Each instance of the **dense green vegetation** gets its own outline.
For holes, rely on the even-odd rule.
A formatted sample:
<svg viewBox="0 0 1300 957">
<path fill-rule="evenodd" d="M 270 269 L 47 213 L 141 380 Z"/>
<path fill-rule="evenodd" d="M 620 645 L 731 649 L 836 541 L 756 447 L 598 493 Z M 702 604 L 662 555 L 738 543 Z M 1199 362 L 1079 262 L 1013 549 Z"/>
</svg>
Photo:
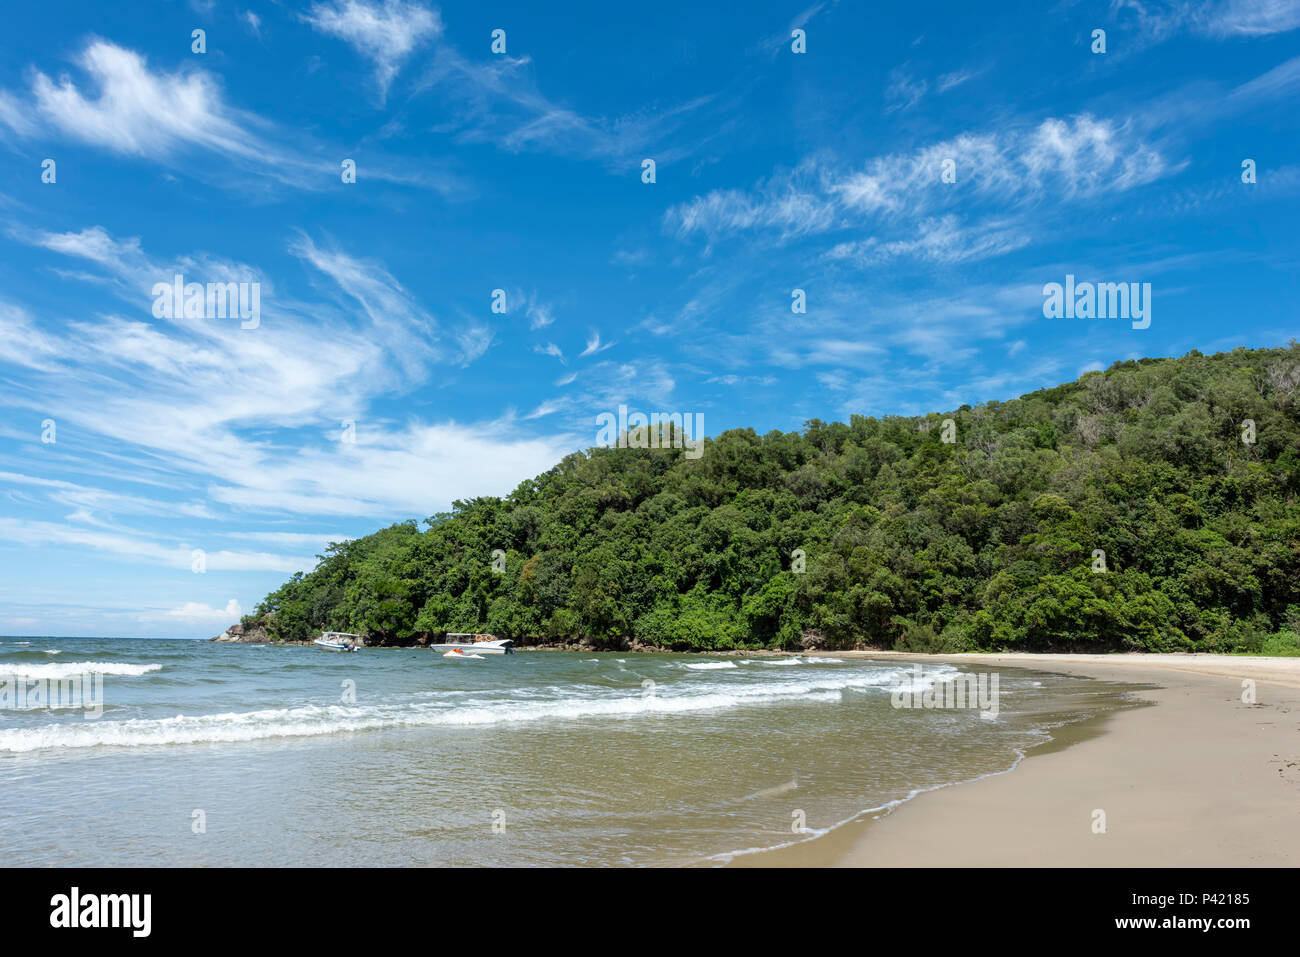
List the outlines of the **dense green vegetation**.
<svg viewBox="0 0 1300 957">
<path fill-rule="evenodd" d="M 587 639 L 616 646 L 630 640 L 674 648 L 800 647 L 801 640 L 919 650 L 1056 649 L 1300 653 L 1300 343 L 1285 348 L 1130 361 L 1018 399 L 921 417 L 852 418 L 848 424 L 812 421 L 798 434 L 732 429 L 707 442 L 702 458 L 686 459 L 681 450 L 599 449 L 574 454 L 506 497 L 457 502 L 453 511 L 332 546 L 312 573 L 297 576 L 270 595 L 245 622 L 265 624 L 272 638 L 304 640 L 323 627 L 368 633 L 375 642 L 406 643 L 439 631 L 488 631 L 526 641 Z M 504 573 L 492 569 L 493 549 L 506 551 Z M 1254 421 L 1256 441 L 1242 442 L 1246 419 Z"/>
</svg>

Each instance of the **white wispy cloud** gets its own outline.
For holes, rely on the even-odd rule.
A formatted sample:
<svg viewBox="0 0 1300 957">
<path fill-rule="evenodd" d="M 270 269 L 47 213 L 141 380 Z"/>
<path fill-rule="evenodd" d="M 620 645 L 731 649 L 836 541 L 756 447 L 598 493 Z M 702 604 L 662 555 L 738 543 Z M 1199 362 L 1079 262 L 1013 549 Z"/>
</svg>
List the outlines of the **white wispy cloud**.
<svg viewBox="0 0 1300 957">
<path fill-rule="evenodd" d="M 734 233 L 753 230 L 772 231 L 784 239 L 827 230 L 836 223 L 838 204 L 828 191 L 821 158 L 806 160 L 793 170 L 779 170 L 750 190 L 731 189 L 715 190 L 669 208 L 664 217 L 665 227 L 683 238 L 697 232 L 712 239 Z"/>
<path fill-rule="evenodd" d="M 960 69 L 942 74 L 930 80 L 914 71 L 909 61 L 891 70 L 884 92 L 885 113 L 904 112 L 919 104 L 931 91 L 941 95 L 968 82 L 982 71 L 967 69 Z"/>
<path fill-rule="evenodd" d="M 653 105 L 613 117 L 589 115 L 540 91 L 530 56 L 496 56 L 483 60 L 471 60 L 446 42 L 435 45 L 432 64 L 416 85 L 416 89 L 437 92 L 440 108 L 451 113 L 451 118 L 440 123 L 435 131 L 451 134 L 460 142 L 489 142 L 510 153 L 537 151 L 596 160 L 615 168 L 625 168 L 651 155 L 661 167 L 693 153 L 709 136 L 694 141 L 679 134 L 682 121 L 713 101 L 713 95 L 704 95 L 670 106 Z"/>
<path fill-rule="evenodd" d="M 1289 59 L 1258 76 L 1235 87 L 1228 96 L 1230 107 L 1238 107 L 1261 101 L 1273 101 L 1286 98 L 1294 97 L 1300 85 L 1300 55 Z"/>
<path fill-rule="evenodd" d="M 1162 42 L 1181 33 L 1195 33 L 1219 39 L 1238 37 L 1262 37 L 1288 32 L 1300 28 L 1300 6 L 1292 0 L 1216 0 L 1197 2 L 1186 0 L 1111 0 L 1111 14 L 1117 21 L 1136 25 L 1145 44 Z"/>
<path fill-rule="evenodd" d="M 324 551 L 328 544 L 348 541 L 353 537 L 341 534 L 306 533 L 271 531 L 242 531 L 238 532 L 222 532 L 221 537 L 263 542 L 280 546 L 310 549 L 320 552 Z"/>
<path fill-rule="evenodd" d="M 537 405 L 525 418 L 532 419 L 555 416 L 575 444 L 586 446 L 594 444 L 596 416 L 603 412 L 614 412 L 620 404 L 646 411 L 668 411 L 673 401 L 676 380 L 671 370 L 661 361 L 618 362 L 606 360 L 591 365 L 581 376 L 581 385 L 546 399 Z M 556 383 L 562 385 L 571 384 L 577 376 Z"/>
<path fill-rule="evenodd" d="M 0 122 L 22 140 L 34 140 L 50 135 L 86 143 L 115 154 L 157 163 L 189 175 L 213 178 L 230 188 L 245 191 L 274 183 L 301 189 L 327 189 L 339 182 L 339 149 L 304 143 L 303 135 L 286 133 L 262 117 L 231 104 L 217 75 L 189 65 L 171 71 L 151 66 L 143 55 L 106 40 L 92 37 L 74 60 L 84 77 L 80 80 L 64 73 L 57 80 L 34 68 L 27 91 L 0 90 Z M 436 162 L 417 169 L 402 168 L 376 152 L 361 167 L 360 177 L 454 194 L 466 189 L 461 179 Z M 231 164 L 225 172 L 206 162 L 216 156 Z M 251 169 L 258 174 L 254 179 L 237 174 Z"/>
<path fill-rule="evenodd" d="M 389 353 L 399 366 L 410 375 L 443 354 L 437 347 L 439 324 L 382 265 L 357 259 L 337 249 L 321 249 L 307 236 L 301 235 L 290 244 L 290 250 L 336 282 L 341 290 L 361 307 L 375 331 L 379 332 L 389 346 Z"/>
<path fill-rule="evenodd" d="M 203 70 L 152 71 L 143 56 L 98 38 L 87 45 L 75 61 L 89 79 L 86 91 L 67 75 L 56 81 L 37 70 L 31 80 L 31 109 L 35 116 L 70 138 L 92 143 L 119 153 L 141 156 L 168 156 L 185 147 L 202 149 L 258 162 L 271 147 L 249 128 L 250 117 L 241 115 L 226 102 L 219 84 L 212 75 Z M 19 135 L 32 136 L 39 127 L 31 122 L 12 127 Z M 4 100 L 11 108 L 18 101 L 7 93 Z M 10 122 L 10 108 L 5 108 L 0 117 Z"/>
<path fill-rule="evenodd" d="M 238 601 L 232 597 L 223 608 L 216 608 L 205 603 L 190 601 L 177 608 L 171 609 L 164 613 L 166 618 L 187 624 L 207 624 L 239 621 L 243 614 L 243 610 Z"/>
<path fill-rule="evenodd" d="M 1027 246 L 1031 241 L 1031 235 L 1007 221 L 984 222 L 968 227 L 960 225 L 955 215 L 947 215 L 943 217 L 923 220 L 919 225 L 917 238 L 885 241 L 872 237 L 865 240 L 838 244 L 829 251 L 828 258 L 853 261 L 859 265 L 869 265 L 903 257 L 912 257 L 925 262 L 948 265 L 999 256 Z"/>
<path fill-rule="evenodd" d="M 535 293 L 525 296 L 521 293 L 516 293 L 517 298 L 522 298 L 525 303 L 524 311 L 529 321 L 529 328 L 534 331 L 545 328 L 553 324 L 555 320 L 554 305 L 543 301 Z"/>
<path fill-rule="evenodd" d="M 157 517 L 181 517 L 209 519 L 216 517 L 207 504 L 200 501 L 176 501 L 132 495 L 71 482 L 0 470 L 0 484 L 34 486 L 47 490 L 50 500 L 76 509 L 75 514 L 84 520 L 98 513 L 143 515 Z"/>
<path fill-rule="evenodd" d="M 541 403 L 525 416 L 525 420 L 533 420 L 548 416 L 562 409 L 564 404 L 557 400 L 551 399 Z"/>
<path fill-rule="evenodd" d="M 302 17 L 317 30 L 347 42 L 374 65 L 374 76 L 381 104 L 385 101 L 391 84 L 402 67 L 415 51 L 437 39 L 444 30 L 438 10 L 404 0 L 384 0 L 377 2 L 362 0 L 333 0 L 316 4 Z"/>
<path fill-rule="evenodd" d="M 886 112 L 904 111 L 916 105 L 925 95 L 930 85 L 924 78 L 912 75 L 905 65 L 892 70 L 885 90 Z"/>
<path fill-rule="evenodd" d="M 1292 0 L 1226 0 L 1215 7 L 1209 19 L 1209 32 L 1223 36 L 1264 36 L 1292 31 L 1300 27 L 1300 6 Z"/>
<path fill-rule="evenodd" d="M 275 455 L 261 454 L 256 474 L 222 473 L 223 483 L 209 488 L 212 499 L 236 507 L 332 516 L 425 516 L 450 502 L 486 494 L 505 495 L 523 479 L 546 471 L 576 447 L 571 435 L 537 438 L 520 435 L 509 418 L 503 418 L 463 425 L 456 423 L 413 423 L 403 428 L 376 430 L 355 444 L 305 445 Z"/>
<path fill-rule="evenodd" d="M 536 439 L 519 433 L 508 417 L 473 423 L 409 421 L 398 426 L 371 416 L 373 401 L 426 380 L 430 369 L 458 353 L 438 341 L 436 322 L 380 263 L 363 261 L 300 236 L 289 247 L 344 297 L 338 306 L 271 295 L 263 299 L 262 325 L 242 330 L 238 322 L 180 317 L 147 322 L 112 313 L 70 321 L 56 332 L 38 325 L 24 308 L 0 307 L 0 342 L 23 342 L 0 358 L 8 376 L 20 375 L 27 386 L 8 395 L 5 405 L 39 411 L 86 437 L 77 447 L 80 467 L 93 472 L 104 459 L 134 453 L 130 480 L 145 481 L 153 471 L 165 470 L 167 484 L 189 490 L 213 512 L 225 506 L 294 515 L 399 516 L 427 514 L 457 497 L 508 492 L 523 477 L 543 471 L 573 448 L 567 436 Z M 136 240 L 117 240 L 99 227 L 70 233 L 22 233 L 29 243 L 77 258 L 105 274 L 111 288 L 138 314 L 148 314 L 150 286 L 180 270 L 195 282 L 258 274 L 247 267 L 190 255 L 184 261 L 207 269 L 152 259 Z M 45 489 L 72 509 L 76 518 L 69 526 L 9 526 L 12 535 L 120 551 L 143 560 L 175 564 L 185 549 L 147 537 L 82 527 L 103 512 L 167 513 L 139 496 L 108 494 L 67 483 Z M 299 558 L 240 559 L 239 566 L 297 570 Z M 345 418 L 357 422 L 355 443 L 338 441 Z M 274 443 L 265 439 L 269 429 L 282 433 Z M 227 550 L 208 550 L 227 561 Z"/>
<path fill-rule="evenodd" d="M 289 573 L 314 567 L 314 559 L 306 557 L 295 558 L 271 553 L 204 549 L 199 541 L 186 541 L 167 544 L 159 536 L 144 532 L 129 534 L 90 529 L 74 525 L 46 521 L 0 518 L 0 541 L 7 541 L 31 547 L 50 545 L 71 546 L 96 550 L 125 561 L 135 561 L 178 569 L 192 569 L 196 549 L 203 552 L 207 572 L 228 571 L 271 571 Z"/>
<path fill-rule="evenodd" d="M 938 92 L 943 93 L 962 85 L 979 75 L 979 71 L 962 69 L 941 75 L 936 81 L 935 85 Z"/>
<path fill-rule="evenodd" d="M 1082 114 L 1068 119 L 1054 118 L 997 133 L 967 133 L 908 152 L 878 156 L 855 168 L 824 153 L 807 159 L 792 171 L 779 171 L 748 190 L 716 190 L 670 208 L 662 219 L 665 230 L 685 240 L 698 232 L 712 244 L 738 233 L 768 234 L 777 243 L 838 230 L 872 228 L 885 233 L 836 244 L 834 257 L 879 259 L 910 255 L 926 261 L 951 262 L 995 256 L 1027 245 L 1033 232 L 1021 212 L 1046 197 L 1063 201 L 1128 191 L 1180 168 L 1129 125 Z M 945 167 L 951 167 L 956 182 L 943 181 Z"/>
<path fill-rule="evenodd" d="M 811 21 L 821 13 L 824 9 L 833 8 L 838 4 L 838 0 L 823 0 L 802 10 L 791 19 L 785 31 L 767 36 L 757 44 L 757 50 L 771 57 L 778 55 L 784 49 L 788 49 L 792 41 L 791 34 L 794 29 L 805 29 Z"/>
<path fill-rule="evenodd" d="M 590 337 L 587 339 L 584 351 L 580 353 L 579 358 L 596 354 L 612 347 L 615 343 L 607 343 L 602 345 L 599 331 L 593 329 Z"/>
<path fill-rule="evenodd" d="M 534 346 L 534 352 L 556 358 L 562 363 L 566 361 L 562 350 L 559 346 L 552 342 L 548 342 L 544 345 L 539 344 Z"/>
</svg>

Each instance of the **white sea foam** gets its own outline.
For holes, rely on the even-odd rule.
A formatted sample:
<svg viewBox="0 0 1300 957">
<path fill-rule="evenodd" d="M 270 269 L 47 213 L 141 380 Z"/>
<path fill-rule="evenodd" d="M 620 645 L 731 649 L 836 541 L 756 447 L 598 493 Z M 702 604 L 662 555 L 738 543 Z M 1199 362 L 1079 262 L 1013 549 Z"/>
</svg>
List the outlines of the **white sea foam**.
<svg viewBox="0 0 1300 957">
<path fill-rule="evenodd" d="M 729 661 L 707 661 L 709 662 L 691 663 L 686 664 L 686 668 L 693 670 L 720 670 L 733 669 L 737 667 L 736 663 Z"/>
<path fill-rule="evenodd" d="M 0 730 L 0 753 L 105 746 L 123 747 L 243 742 L 282 737 L 307 737 L 405 727 L 475 727 L 601 717 L 615 718 L 682 714 L 789 701 L 822 701 L 835 699 L 846 689 L 886 688 L 909 671 L 891 668 L 825 679 L 812 677 L 765 680 L 746 685 L 714 684 L 692 685 L 688 693 L 665 685 L 653 696 L 640 694 L 640 688 L 546 700 L 489 700 L 449 706 L 439 702 L 378 705 L 359 707 L 311 705 L 280 709 L 107 722 L 50 724 L 32 728 Z"/>
<path fill-rule="evenodd" d="M 808 656 L 794 656 L 792 657 L 783 657 L 744 659 L 742 663 L 749 664 L 759 664 L 771 666 L 795 666 L 809 664 L 843 664 L 845 659 Z"/>
<path fill-rule="evenodd" d="M 797 664 L 847 664 L 844 658 L 819 658 L 814 655 L 806 655 L 798 654 L 788 658 L 742 658 L 740 664 L 764 664 L 776 668 L 787 668 L 797 666 Z"/>
<path fill-rule="evenodd" d="M 78 675 L 96 674 L 110 676 L 135 677 L 161 670 L 161 664 L 151 664 L 139 665 L 133 664 L 86 661 L 87 662 L 32 665 L 32 664 L 0 662 L 0 679 L 9 678 L 21 678 L 29 680 L 58 680 Z"/>
</svg>

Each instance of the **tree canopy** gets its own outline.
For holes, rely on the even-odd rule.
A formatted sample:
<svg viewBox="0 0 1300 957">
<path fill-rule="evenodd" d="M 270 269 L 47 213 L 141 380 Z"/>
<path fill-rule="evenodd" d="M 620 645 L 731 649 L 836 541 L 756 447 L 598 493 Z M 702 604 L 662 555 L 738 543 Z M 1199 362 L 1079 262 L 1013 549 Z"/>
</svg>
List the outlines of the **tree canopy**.
<svg viewBox="0 0 1300 957">
<path fill-rule="evenodd" d="M 506 496 L 456 501 L 451 512 L 396 524 L 365 537 L 331 545 L 312 572 L 297 575 L 265 599 L 244 623 L 264 625 L 273 640 L 304 640 L 323 628 L 367 633 L 375 643 L 406 644 L 446 631 L 488 631 L 523 642 L 584 640 L 617 647 L 633 641 L 674 649 L 872 647 L 924 650 L 1119 650 L 1300 654 L 1300 346 L 1128 361 L 1022 397 L 918 417 L 852 417 L 848 423 L 811 420 L 798 432 L 732 429 L 706 441 L 702 457 L 688 460 L 681 449 L 599 448 L 575 453 Z"/>
</svg>

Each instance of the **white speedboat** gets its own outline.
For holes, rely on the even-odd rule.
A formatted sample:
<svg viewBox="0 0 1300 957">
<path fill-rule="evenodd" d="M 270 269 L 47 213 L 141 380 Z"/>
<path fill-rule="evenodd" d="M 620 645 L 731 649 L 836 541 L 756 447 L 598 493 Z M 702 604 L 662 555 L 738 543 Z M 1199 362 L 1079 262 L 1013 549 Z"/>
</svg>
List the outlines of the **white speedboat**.
<svg viewBox="0 0 1300 957">
<path fill-rule="evenodd" d="M 331 652 L 358 652 L 360 647 L 364 644 L 364 636 L 356 634 L 326 631 L 320 637 L 314 640 L 313 644 Z"/>
<path fill-rule="evenodd" d="M 459 649 L 454 648 L 442 654 L 444 658 L 456 660 L 483 660 L 483 655 L 475 653 L 466 652 Z"/>
<path fill-rule="evenodd" d="M 443 642 L 430 645 L 430 650 L 444 652 L 458 651 L 466 654 L 489 655 L 513 654 L 512 639 L 499 639 L 490 634 L 460 633 L 447 633 Z"/>
</svg>

